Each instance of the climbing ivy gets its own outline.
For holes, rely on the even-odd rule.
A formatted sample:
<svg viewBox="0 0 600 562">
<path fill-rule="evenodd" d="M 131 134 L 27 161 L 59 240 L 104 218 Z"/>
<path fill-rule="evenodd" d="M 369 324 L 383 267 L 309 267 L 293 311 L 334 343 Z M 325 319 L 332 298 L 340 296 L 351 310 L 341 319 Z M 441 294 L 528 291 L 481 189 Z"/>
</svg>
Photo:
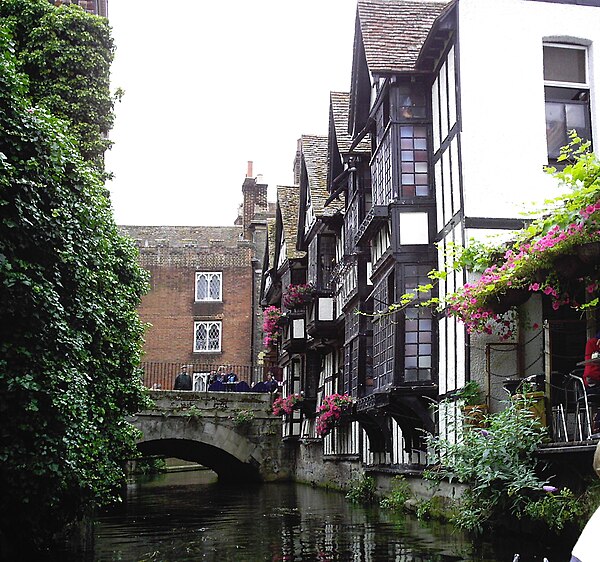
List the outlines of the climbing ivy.
<svg viewBox="0 0 600 562">
<path fill-rule="evenodd" d="M 94 163 L 99 170 L 103 170 L 103 154 L 111 144 L 106 136 L 111 128 L 114 120 L 113 107 L 115 100 L 110 92 L 110 66 L 113 59 L 114 47 L 107 20 L 87 13 L 76 5 L 53 6 L 46 0 L 1 0 L 0 5 L 0 23 L 11 31 L 18 69 L 29 77 L 29 95 L 35 104 L 46 107 L 51 113 L 68 121 L 71 133 L 77 140 L 77 145 L 84 158 Z"/>
<path fill-rule="evenodd" d="M 95 167 L 82 157 L 78 147 L 85 145 L 80 129 L 72 127 L 76 113 L 64 120 L 51 113 L 52 100 L 38 98 L 43 89 L 38 76 L 24 76 L 24 52 L 33 61 L 35 50 L 23 46 L 48 36 L 48 27 L 25 37 L 18 32 L 41 14 L 46 26 L 55 21 L 62 33 L 67 27 L 59 12 L 72 22 L 88 20 L 81 10 L 47 7 L 37 0 L 3 0 L 0 4 L 0 132 L 0 462 L 0 559 L 12 559 L 31 548 L 42 549 L 56 540 L 89 509 L 113 501 L 124 478 L 123 460 L 133 455 L 136 433 L 125 417 L 145 406 L 139 368 L 143 328 L 135 311 L 148 282 L 144 271 L 138 266 L 135 246 L 118 233 L 96 158 Z M 72 32 L 81 34 L 81 44 L 97 44 L 76 26 Z M 57 69 L 49 68 L 44 75 L 42 59 L 38 60 L 39 75 L 53 76 Z M 82 118 L 100 110 L 98 105 L 88 112 L 82 110 Z M 56 94 L 67 84 L 57 79 Z M 21 10 L 15 20 L 9 12 Z"/>
</svg>

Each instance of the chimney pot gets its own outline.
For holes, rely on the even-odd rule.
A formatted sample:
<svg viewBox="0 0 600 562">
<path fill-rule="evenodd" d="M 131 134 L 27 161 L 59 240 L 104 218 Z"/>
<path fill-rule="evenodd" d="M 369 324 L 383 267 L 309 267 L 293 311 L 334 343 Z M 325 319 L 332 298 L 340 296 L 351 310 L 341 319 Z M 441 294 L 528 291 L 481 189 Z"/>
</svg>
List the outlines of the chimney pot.
<svg viewBox="0 0 600 562">
<path fill-rule="evenodd" d="M 246 177 L 248 178 L 252 178 L 253 176 L 253 163 L 252 161 L 248 161 L 247 166 L 247 173 Z"/>
</svg>

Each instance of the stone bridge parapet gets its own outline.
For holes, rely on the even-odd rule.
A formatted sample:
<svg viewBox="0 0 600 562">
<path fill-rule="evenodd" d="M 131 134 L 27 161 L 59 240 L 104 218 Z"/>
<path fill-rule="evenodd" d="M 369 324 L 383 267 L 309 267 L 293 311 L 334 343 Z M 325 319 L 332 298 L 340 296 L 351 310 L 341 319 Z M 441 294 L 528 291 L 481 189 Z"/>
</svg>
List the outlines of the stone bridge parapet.
<svg viewBox="0 0 600 562">
<path fill-rule="evenodd" d="M 137 445 L 143 454 L 171 456 L 199 463 L 212 469 L 218 474 L 220 480 L 233 481 L 261 480 L 265 481 L 290 480 L 292 465 L 292 451 L 281 439 L 281 419 L 273 415 L 271 410 L 272 396 L 266 393 L 170 391 L 149 391 L 155 407 L 138 413 L 131 422 L 143 433 Z"/>
</svg>

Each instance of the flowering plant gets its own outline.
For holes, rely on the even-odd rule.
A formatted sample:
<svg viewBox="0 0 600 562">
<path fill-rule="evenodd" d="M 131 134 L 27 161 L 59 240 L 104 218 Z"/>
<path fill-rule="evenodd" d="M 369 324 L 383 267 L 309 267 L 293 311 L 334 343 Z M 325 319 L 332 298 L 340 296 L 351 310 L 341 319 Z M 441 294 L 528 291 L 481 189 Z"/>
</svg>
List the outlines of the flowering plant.
<svg viewBox="0 0 600 562">
<path fill-rule="evenodd" d="M 295 405 L 303 401 L 304 397 L 300 394 L 292 394 L 285 397 L 279 397 L 274 400 L 272 407 L 273 414 L 278 416 L 285 414 L 291 414 L 293 410 Z"/>
<path fill-rule="evenodd" d="M 282 296 L 282 303 L 286 308 L 291 309 L 303 305 L 312 300 L 314 289 L 311 283 L 306 284 L 290 284 L 284 292 Z"/>
<path fill-rule="evenodd" d="M 351 409 L 353 402 L 353 398 L 347 394 L 341 395 L 336 393 L 324 397 L 321 406 L 319 407 L 316 428 L 317 434 L 322 437 L 326 436 L 330 432 L 334 425 L 340 418 L 342 413 Z"/>
<path fill-rule="evenodd" d="M 574 294 L 567 270 L 572 268 L 572 276 L 578 279 L 579 288 L 584 286 L 590 296 L 598 292 L 598 284 L 593 280 L 586 280 L 585 275 L 592 270 L 575 255 L 591 243 L 600 242 L 600 161 L 587 150 L 590 146 L 585 144 L 573 151 L 574 163 L 567 165 L 562 172 L 551 171 L 555 178 L 571 189 L 568 193 L 550 202 L 550 208 L 546 214 L 518 233 L 515 240 L 505 252 L 502 260 L 488 265 L 478 280 L 472 283 L 468 283 L 446 298 L 449 313 L 464 321 L 468 331 L 489 333 L 503 331 L 501 335 L 504 339 L 512 337 L 514 325 L 496 306 L 502 299 L 517 289 L 526 297 L 536 292 L 550 296 L 554 310 L 566 304 L 581 309 L 598 305 L 598 298 L 592 299 L 586 304 L 582 304 Z M 579 144 L 576 136 L 572 135 L 571 149 Z M 575 268 L 569 267 L 569 263 L 578 262 L 579 266 Z"/>
<path fill-rule="evenodd" d="M 278 338 L 281 334 L 281 328 L 279 324 L 282 314 L 281 309 L 274 306 L 270 306 L 263 310 L 263 328 L 264 338 L 263 342 L 266 347 L 270 347 L 275 344 Z"/>
</svg>

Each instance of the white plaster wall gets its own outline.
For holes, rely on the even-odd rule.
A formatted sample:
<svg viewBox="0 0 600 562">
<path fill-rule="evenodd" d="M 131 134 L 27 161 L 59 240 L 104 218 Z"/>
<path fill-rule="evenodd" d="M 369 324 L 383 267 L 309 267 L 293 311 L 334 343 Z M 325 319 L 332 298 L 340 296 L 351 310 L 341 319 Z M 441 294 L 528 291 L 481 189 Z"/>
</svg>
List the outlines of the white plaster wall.
<svg viewBox="0 0 600 562">
<path fill-rule="evenodd" d="M 462 120 L 462 158 L 466 216 L 491 217 L 516 217 L 521 209 L 531 207 L 531 201 L 540 202 L 559 193 L 553 181 L 541 170 L 547 162 L 544 97 L 542 45 L 544 39 L 579 38 L 589 42 L 589 74 L 591 94 L 592 129 L 595 133 L 596 147 L 600 142 L 600 126 L 596 109 L 600 103 L 600 55 L 596 55 L 600 38 L 600 8 L 520 0 L 461 0 L 459 4 L 460 77 Z"/>
</svg>

